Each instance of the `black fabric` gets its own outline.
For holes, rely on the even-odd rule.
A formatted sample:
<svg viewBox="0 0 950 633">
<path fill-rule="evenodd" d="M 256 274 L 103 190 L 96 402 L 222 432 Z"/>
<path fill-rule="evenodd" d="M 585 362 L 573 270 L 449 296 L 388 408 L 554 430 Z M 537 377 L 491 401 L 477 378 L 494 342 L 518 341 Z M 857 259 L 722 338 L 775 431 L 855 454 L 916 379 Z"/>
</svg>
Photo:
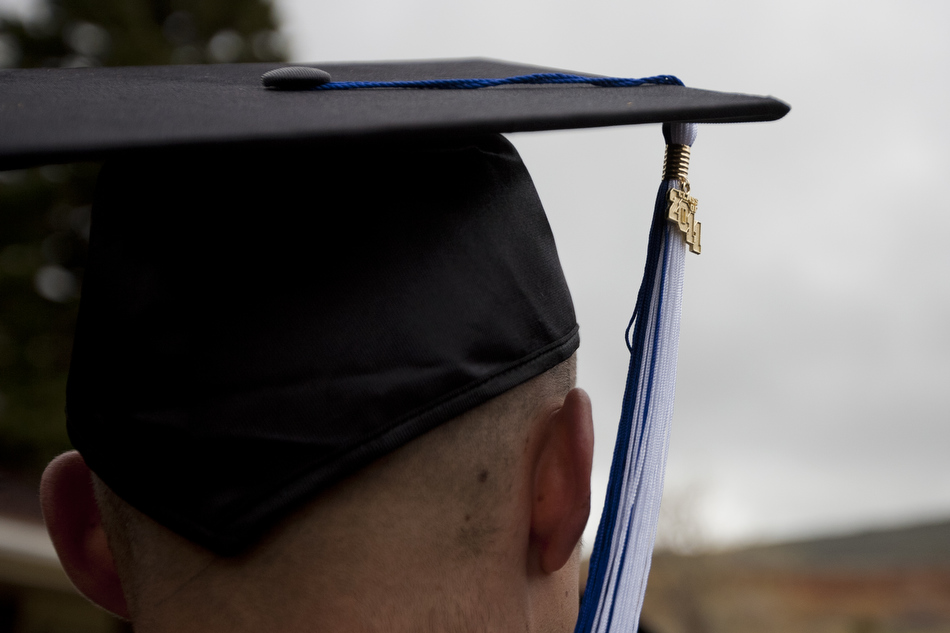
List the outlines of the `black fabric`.
<svg viewBox="0 0 950 633">
<path fill-rule="evenodd" d="M 504 138 L 492 135 L 450 144 L 368 144 L 309 151 L 299 147 L 266 153 L 226 150 L 154 153 L 105 165 L 93 209 L 90 260 L 84 283 L 68 390 L 67 418 L 70 437 L 91 468 L 126 501 L 181 534 L 223 555 L 240 551 L 291 510 L 329 484 L 430 429 L 567 359 L 578 346 L 578 328 L 553 239 L 534 187 L 514 149 Z"/>
<path fill-rule="evenodd" d="M 781 118 L 790 108 L 774 98 L 716 92 L 676 86 L 645 86 L 629 88 L 599 88 L 586 85 L 512 86 L 475 90 L 378 90 L 283 92 L 263 88 L 260 76 L 281 64 L 235 64 L 155 67 L 0 70 L 0 170 L 54 162 L 107 158 L 118 152 L 197 145 L 319 142 L 335 139 L 438 136 L 493 132 L 507 132 L 682 121 L 705 122 L 763 121 Z M 378 81 L 459 78 L 493 78 L 559 70 L 477 59 L 398 63 L 316 64 L 338 81 Z M 674 70 L 663 68 L 647 75 Z"/>
</svg>

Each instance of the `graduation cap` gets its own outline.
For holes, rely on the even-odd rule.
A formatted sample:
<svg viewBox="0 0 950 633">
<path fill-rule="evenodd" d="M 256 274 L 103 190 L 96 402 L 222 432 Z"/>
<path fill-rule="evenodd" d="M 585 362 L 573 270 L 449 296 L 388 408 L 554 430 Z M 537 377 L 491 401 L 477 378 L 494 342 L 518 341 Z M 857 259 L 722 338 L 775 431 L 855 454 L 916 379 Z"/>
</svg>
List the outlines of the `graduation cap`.
<svg viewBox="0 0 950 633">
<path fill-rule="evenodd" d="M 701 251 L 701 232 L 685 172 L 697 122 L 767 121 L 783 117 L 789 106 L 772 98 L 690 89 L 669 75 L 632 80 L 483 60 L 425 62 L 328 64 L 290 68 L 272 64 L 0 71 L 0 169 L 90 159 L 106 161 L 94 203 L 90 258 L 84 281 L 67 397 L 69 436 L 89 465 L 120 497 L 166 526 L 221 554 L 237 552 L 318 491 L 396 447 L 568 359 L 579 345 L 578 327 L 547 221 L 527 171 L 511 145 L 499 133 L 663 122 L 668 145 L 642 283 L 627 340 L 632 357 L 605 507 L 577 631 L 634 630 L 639 614 L 655 531 L 672 409 L 683 269 L 686 250 Z"/>
</svg>

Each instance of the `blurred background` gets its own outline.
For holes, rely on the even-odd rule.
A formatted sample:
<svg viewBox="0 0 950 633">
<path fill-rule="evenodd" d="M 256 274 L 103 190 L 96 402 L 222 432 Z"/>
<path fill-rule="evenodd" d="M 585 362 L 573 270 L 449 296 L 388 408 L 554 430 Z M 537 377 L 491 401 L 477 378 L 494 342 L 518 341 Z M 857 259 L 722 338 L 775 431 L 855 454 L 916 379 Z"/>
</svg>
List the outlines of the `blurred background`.
<svg viewBox="0 0 950 633">
<path fill-rule="evenodd" d="M 950 4 L 924 0 L 779 2 L 675 0 L 665 2 L 496 0 L 457 4 L 430 0 L 323 2 L 304 0 L 0 0 L 0 67 L 116 65 L 290 60 L 302 62 L 483 56 L 613 76 L 677 75 L 690 87 L 773 95 L 792 104 L 791 114 L 777 123 L 701 126 L 689 176 L 703 225 L 703 255 L 688 260 L 676 407 L 658 544 L 644 620 L 655 631 L 950 631 L 950 281 L 950 217 L 946 193 L 950 51 Z M 54 563 L 36 522 L 35 481 L 47 459 L 68 447 L 63 416 L 65 376 L 85 254 L 95 165 L 69 165 L 0 174 L 0 631 L 109 630 L 112 621 L 79 618 Z M 594 507 L 586 541 L 592 543 L 603 499 L 627 364 L 623 337 L 642 271 L 649 220 L 662 163 L 663 141 L 658 125 L 638 127 L 511 135 L 530 170 L 549 214 L 582 327 L 579 380 L 594 400 L 596 436 Z M 29 600 L 13 590 L 16 583 L 38 590 Z"/>
</svg>

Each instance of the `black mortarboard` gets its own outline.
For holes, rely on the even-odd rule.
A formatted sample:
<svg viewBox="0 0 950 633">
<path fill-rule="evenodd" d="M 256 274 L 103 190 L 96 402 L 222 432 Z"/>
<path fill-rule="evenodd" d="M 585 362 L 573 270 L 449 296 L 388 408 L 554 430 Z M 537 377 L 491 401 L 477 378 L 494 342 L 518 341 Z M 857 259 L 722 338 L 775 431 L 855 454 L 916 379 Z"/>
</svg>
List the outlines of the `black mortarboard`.
<svg viewBox="0 0 950 633">
<path fill-rule="evenodd" d="M 71 439 L 95 472 L 125 500 L 172 529 L 222 554 L 238 551 L 314 493 L 393 448 L 567 359 L 578 345 L 577 325 L 549 228 L 529 176 L 513 148 L 497 133 L 642 123 L 763 121 L 783 117 L 789 107 L 772 98 L 712 92 L 677 86 L 512 85 L 481 89 L 279 90 L 262 86 L 261 74 L 279 67 L 273 64 L 0 71 L 0 169 L 86 159 L 106 160 L 94 204 L 89 265 L 85 277 L 68 393 L 67 415 Z M 335 82 L 489 78 L 564 72 L 483 60 L 319 65 Z"/>
<path fill-rule="evenodd" d="M 128 150 L 186 146 L 314 142 L 387 137 L 439 136 L 489 132 L 497 133 L 681 121 L 704 122 L 737 122 L 777 120 L 789 110 L 787 105 L 773 98 L 708 91 L 673 85 L 650 85 L 604 89 L 588 85 L 517 85 L 478 90 L 427 90 L 399 89 L 336 91 L 283 91 L 263 88 L 261 74 L 280 67 L 274 63 L 194 66 L 11 70 L 0 70 L 0 170 L 46 163 L 104 158 Z M 486 60 L 459 60 L 400 63 L 318 64 L 335 82 L 510 77 L 558 70 Z"/>
</svg>

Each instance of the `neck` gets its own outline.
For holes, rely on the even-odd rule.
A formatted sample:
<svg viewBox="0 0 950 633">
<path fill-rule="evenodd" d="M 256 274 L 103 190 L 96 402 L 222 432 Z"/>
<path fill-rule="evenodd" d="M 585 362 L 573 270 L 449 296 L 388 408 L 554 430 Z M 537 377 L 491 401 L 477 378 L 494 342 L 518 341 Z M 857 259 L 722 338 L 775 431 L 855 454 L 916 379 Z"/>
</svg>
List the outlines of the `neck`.
<svg viewBox="0 0 950 633">
<path fill-rule="evenodd" d="M 279 631 L 283 633 L 311 632 L 332 633 L 380 632 L 395 633 L 456 632 L 461 633 L 547 630 L 533 625 L 531 595 L 523 586 L 518 592 L 510 584 L 502 585 L 485 575 L 477 575 L 470 567 L 425 576 L 380 572 L 367 577 L 351 574 L 320 573 L 308 578 L 285 578 L 278 582 L 266 576 L 253 586 L 238 586 L 221 578 L 196 580 L 159 603 L 141 606 L 134 623 L 136 633 L 197 632 L 206 633 L 227 632 L 231 633 Z"/>
<path fill-rule="evenodd" d="M 160 601 L 141 605 L 134 622 L 135 633 L 264 633 L 272 631 L 283 633 L 376 633 L 495 633 L 501 631 L 523 631 L 527 633 L 570 633 L 577 613 L 577 555 L 559 572 L 551 575 L 500 574 L 496 567 L 464 565 L 420 575 L 380 565 L 373 574 L 358 574 L 345 570 L 311 567 L 321 572 L 295 578 L 261 570 L 256 584 L 239 583 L 227 574 L 215 564 Z"/>
</svg>

